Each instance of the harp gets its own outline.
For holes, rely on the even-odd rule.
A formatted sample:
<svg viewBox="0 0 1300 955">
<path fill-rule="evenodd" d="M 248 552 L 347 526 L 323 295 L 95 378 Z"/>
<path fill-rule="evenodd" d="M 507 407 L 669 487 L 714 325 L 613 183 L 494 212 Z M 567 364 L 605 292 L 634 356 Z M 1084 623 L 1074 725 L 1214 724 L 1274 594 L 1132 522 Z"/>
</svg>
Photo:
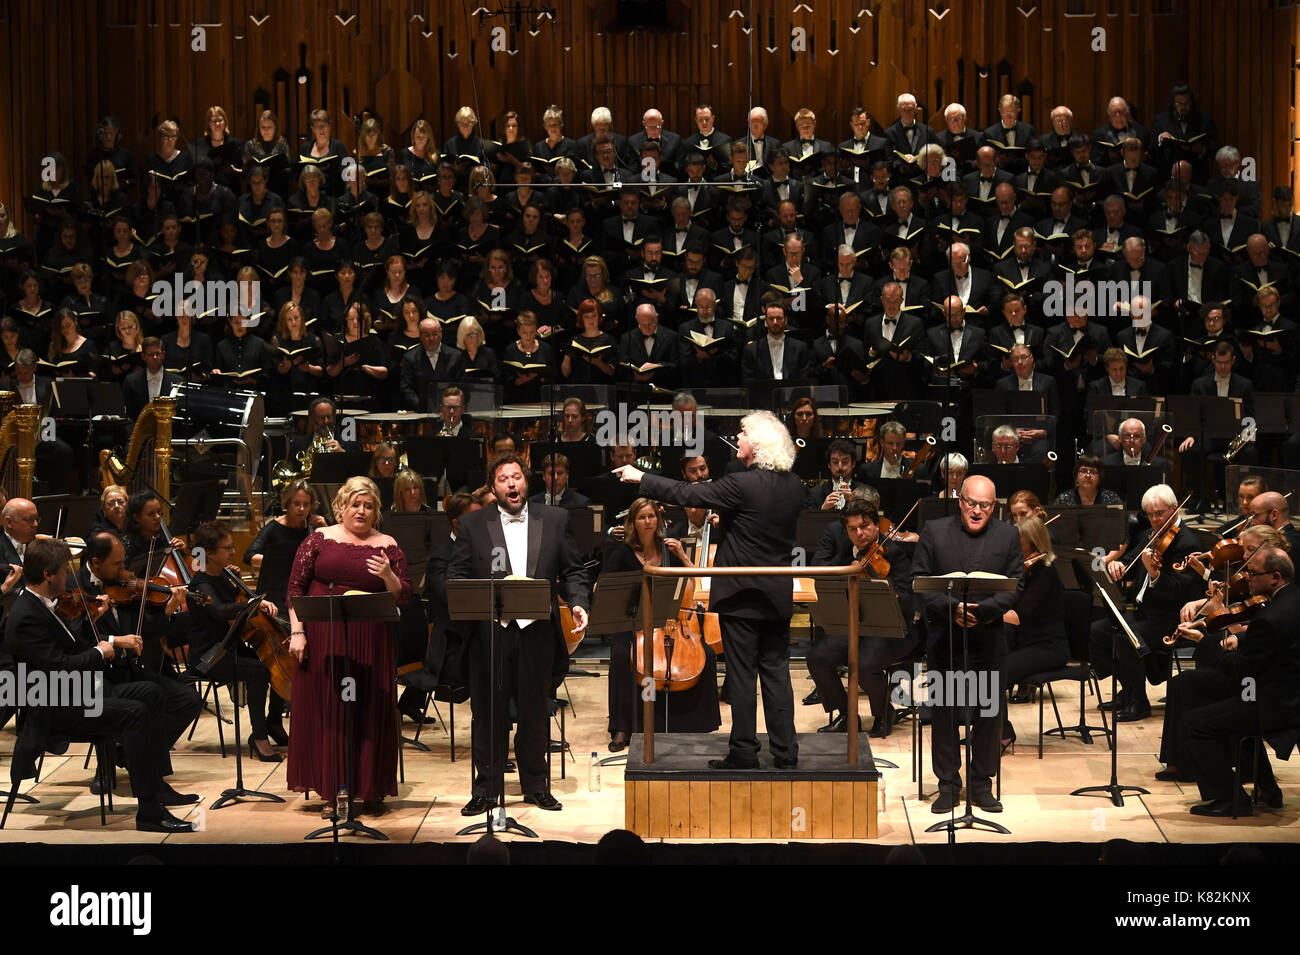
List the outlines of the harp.
<svg viewBox="0 0 1300 955">
<path fill-rule="evenodd" d="M 172 434 L 172 421 L 176 408 L 176 398 L 160 396 L 149 403 L 142 411 L 133 429 L 125 461 L 107 449 L 100 452 L 100 463 L 104 485 L 117 484 L 127 489 L 128 493 L 151 488 L 165 501 L 169 501 Z"/>
<path fill-rule="evenodd" d="M 24 497 L 30 499 L 32 495 L 37 431 L 40 419 L 40 409 L 38 405 L 16 404 L 16 393 L 9 391 L 0 391 L 0 483 L 8 497 Z"/>
</svg>

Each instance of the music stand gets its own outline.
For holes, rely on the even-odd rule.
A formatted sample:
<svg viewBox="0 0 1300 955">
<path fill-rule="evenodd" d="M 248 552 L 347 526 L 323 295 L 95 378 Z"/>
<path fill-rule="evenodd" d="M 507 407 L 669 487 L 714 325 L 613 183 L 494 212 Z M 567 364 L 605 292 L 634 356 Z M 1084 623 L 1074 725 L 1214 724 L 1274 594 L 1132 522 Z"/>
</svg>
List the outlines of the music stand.
<svg viewBox="0 0 1300 955">
<path fill-rule="evenodd" d="M 1122 630 L 1140 657 L 1144 657 L 1150 653 L 1150 649 L 1132 630 L 1123 614 L 1120 592 L 1105 570 L 1097 571 L 1090 561 L 1088 575 L 1097 587 L 1101 602 L 1118 626 L 1112 628 L 1111 638 L 1111 680 L 1112 700 L 1117 699 L 1118 690 L 1117 675 L 1117 641 L 1116 630 Z M 1118 744 L 1118 708 L 1112 713 L 1111 734 L 1111 770 L 1109 782 L 1105 785 L 1084 787 L 1074 790 L 1070 795 L 1077 796 L 1101 793 L 1108 794 L 1114 806 L 1121 808 L 1124 804 L 1123 795 L 1125 791 L 1143 795 L 1150 794 L 1148 790 L 1135 786 L 1124 786 L 1119 784 L 1117 774 Z"/>
<path fill-rule="evenodd" d="M 343 680 L 350 683 L 352 676 L 350 650 L 349 621 L 397 624 L 400 618 L 394 594 L 385 591 L 380 593 L 348 594 L 333 594 L 297 597 L 293 601 L 293 611 L 300 622 L 322 622 L 328 624 L 329 644 L 333 643 L 335 621 L 342 621 L 344 667 Z M 353 693 L 344 694 L 344 748 L 348 790 L 348 812 L 346 821 L 339 823 L 336 797 L 330 825 L 313 831 L 304 837 L 306 841 L 330 833 L 337 844 L 340 831 L 355 832 L 387 842 L 388 836 L 362 823 L 355 815 L 356 807 L 355 754 L 352 736 L 354 704 Z M 309 653 L 316 652 L 309 646 Z"/>
<path fill-rule="evenodd" d="M 284 799 L 277 795 L 245 788 L 242 772 L 242 732 L 240 727 L 239 704 L 241 682 L 236 659 L 232 669 L 234 675 L 231 683 L 233 699 L 236 764 L 236 782 L 234 787 L 225 789 L 209 808 L 214 811 L 246 799 L 263 799 L 271 802 L 284 803 Z M 211 668 L 228 654 L 235 655 L 248 622 L 261 606 L 264 597 L 260 595 L 248 601 L 231 624 L 224 638 L 201 659 L 196 668 L 200 674 L 207 674 Z"/>
<path fill-rule="evenodd" d="M 350 477 L 367 474 L 373 456 L 368 452 L 341 451 L 317 454 L 313 456 L 311 479 L 313 483 L 342 484 Z"/>
<path fill-rule="evenodd" d="M 858 637 L 878 637 L 900 640 L 906 638 L 907 624 L 903 618 L 898 598 L 890 581 L 875 579 L 859 580 Z M 848 593 L 848 579 L 843 577 L 821 577 L 817 583 L 818 602 L 810 606 L 811 623 L 822 628 L 826 635 L 847 636 L 849 632 Z M 873 754 L 874 763 L 887 768 L 898 768 L 896 764 Z M 849 679 L 857 679 L 857 674 L 849 673 Z"/>
<path fill-rule="evenodd" d="M 601 576 L 595 589 L 586 634 L 602 636 L 628 631 L 630 621 L 638 621 L 643 574 L 636 570 L 608 573 Z M 655 620 L 665 621 L 675 617 L 681 600 L 682 586 L 688 578 L 651 578 L 652 613 Z M 627 761 L 628 753 L 620 753 L 599 760 L 601 766 Z M 610 666 L 617 665 L 611 653 Z M 665 709 L 665 731 L 667 731 L 667 713 Z M 632 662 L 624 661 L 630 667 Z"/>
<path fill-rule="evenodd" d="M 913 579 L 913 592 L 947 594 L 951 599 L 955 591 L 960 591 L 959 603 L 968 603 L 972 592 L 982 595 L 1016 590 L 1019 582 L 1016 578 L 996 576 L 982 577 L 938 575 Z M 975 816 L 971 809 L 970 758 L 972 729 L 971 708 L 968 700 L 964 709 L 965 749 L 964 755 L 967 775 L 965 810 L 961 816 L 955 816 L 955 805 L 949 819 L 927 827 L 926 832 L 948 831 L 950 843 L 954 843 L 957 828 L 971 828 L 982 826 L 1000 834 L 1010 834 L 1010 830 L 992 821 Z M 948 665 L 952 666 L 955 622 L 953 614 L 948 612 Z M 962 627 L 963 671 L 969 671 L 969 654 L 968 633 Z"/>
<path fill-rule="evenodd" d="M 506 753 L 497 754 L 498 738 L 496 730 L 496 695 L 501 674 L 498 656 L 498 630 L 501 620 L 528 619 L 540 620 L 551 617 L 551 581 L 522 578 L 447 580 L 448 617 L 452 621 L 487 621 L 490 635 L 489 764 L 487 770 L 495 776 L 496 805 L 489 808 L 485 821 L 468 826 L 458 832 L 458 836 L 480 833 L 511 832 L 536 839 L 537 834 L 507 815 L 505 809 L 505 771 Z"/>
</svg>

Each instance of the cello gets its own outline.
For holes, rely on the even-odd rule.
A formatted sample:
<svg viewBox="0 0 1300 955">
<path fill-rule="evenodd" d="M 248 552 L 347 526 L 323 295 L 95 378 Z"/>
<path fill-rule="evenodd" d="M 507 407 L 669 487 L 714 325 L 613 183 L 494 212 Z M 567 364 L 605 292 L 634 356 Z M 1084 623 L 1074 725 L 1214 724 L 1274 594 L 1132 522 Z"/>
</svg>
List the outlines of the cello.
<svg viewBox="0 0 1300 955">
<path fill-rule="evenodd" d="M 632 650 L 632 669 L 638 685 L 644 686 L 647 679 L 652 679 L 655 691 L 678 692 L 689 690 L 697 684 L 705 668 L 707 660 L 703 642 L 699 635 L 684 628 L 678 616 L 666 621 L 662 627 L 656 627 L 651 634 L 652 652 L 651 666 L 648 672 L 644 660 L 644 627 L 634 631 Z M 665 561 L 667 549 L 665 545 L 664 551 Z"/>
<path fill-rule="evenodd" d="M 285 702 L 291 699 L 292 682 L 297 668 L 297 660 L 289 653 L 290 633 L 290 623 L 281 617 L 271 615 L 263 605 L 249 620 L 241 639 L 254 650 L 269 672 L 273 689 Z M 242 578 L 228 567 L 222 567 L 222 573 L 237 589 L 236 603 L 244 603 L 258 597 L 244 582 Z"/>
<path fill-rule="evenodd" d="M 723 645 L 720 630 L 720 621 L 717 613 L 708 612 L 707 593 L 700 595 L 703 599 L 697 599 L 696 586 L 697 577 L 689 577 L 684 590 L 678 618 L 683 629 L 694 639 L 703 639 L 718 657 L 723 655 Z M 696 555 L 695 566 L 698 570 L 711 568 L 717 545 L 710 542 L 713 511 L 707 510 L 705 516 Z"/>
</svg>

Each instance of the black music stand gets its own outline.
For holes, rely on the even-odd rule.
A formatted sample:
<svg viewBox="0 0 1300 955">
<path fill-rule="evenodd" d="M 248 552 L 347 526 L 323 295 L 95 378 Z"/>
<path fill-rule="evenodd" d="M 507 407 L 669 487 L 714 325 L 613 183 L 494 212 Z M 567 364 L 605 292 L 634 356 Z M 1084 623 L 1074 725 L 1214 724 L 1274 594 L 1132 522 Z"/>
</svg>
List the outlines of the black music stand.
<svg viewBox="0 0 1300 955">
<path fill-rule="evenodd" d="M 311 478 L 312 483 L 342 484 L 350 477 L 367 474 L 373 456 L 368 452 L 341 451 L 317 454 L 313 456 Z"/>
<path fill-rule="evenodd" d="M 329 625 L 329 643 L 333 643 L 333 623 L 341 620 L 343 627 L 344 680 L 352 680 L 348 621 L 355 620 L 371 623 L 398 623 L 400 618 L 395 596 L 386 591 L 379 593 L 351 594 L 334 594 L 298 597 L 293 600 L 293 611 L 300 622 L 323 622 Z M 336 798 L 330 825 L 313 831 L 303 838 L 309 840 L 330 833 L 337 844 L 340 831 L 354 832 L 387 841 L 386 834 L 364 824 L 356 818 L 355 752 L 352 737 L 352 726 L 355 701 L 349 693 L 344 700 L 344 746 L 348 791 L 348 814 L 345 822 L 339 823 Z"/>
<path fill-rule="evenodd" d="M 1117 630 L 1122 630 L 1140 657 L 1144 657 L 1150 653 L 1150 648 L 1133 632 L 1122 612 L 1122 596 L 1104 568 L 1099 572 L 1090 563 L 1088 575 L 1097 587 L 1101 602 L 1111 615 L 1116 625 L 1112 628 L 1111 651 L 1111 682 L 1112 700 L 1117 699 L 1118 688 L 1117 677 Z M 1125 791 L 1143 795 L 1149 794 L 1148 790 L 1135 786 L 1124 786 L 1119 784 L 1117 774 L 1118 744 L 1118 709 L 1112 713 L 1111 730 L 1111 772 L 1108 784 L 1080 788 L 1070 792 L 1072 796 L 1089 795 L 1095 793 L 1108 794 L 1114 806 L 1121 808 L 1124 804 L 1123 795 Z"/>
<path fill-rule="evenodd" d="M 866 579 L 859 581 L 858 639 L 865 637 L 878 637 L 903 640 L 907 636 L 907 623 L 903 617 L 897 595 L 890 580 Z M 811 621 L 828 635 L 849 635 L 848 594 L 848 579 L 843 577 L 822 577 L 817 582 L 817 602 L 810 607 Z M 876 765 L 888 768 L 898 768 L 896 764 L 873 754 Z M 849 673 L 848 679 L 857 679 L 857 674 Z M 881 714 L 880 718 L 888 719 L 887 714 Z M 887 697 L 886 706 L 892 706 Z"/>
<path fill-rule="evenodd" d="M 240 708 L 239 701 L 241 684 L 237 660 L 231 670 L 234 674 L 231 684 L 233 699 L 236 766 L 236 782 L 234 787 L 225 789 L 209 808 L 214 811 L 246 799 L 263 799 L 271 802 L 284 803 L 284 799 L 277 795 L 245 788 L 242 772 L 242 739 L 239 712 Z M 252 617 L 261 607 L 264 598 L 260 595 L 248 601 L 237 617 L 232 621 L 225 637 L 200 660 L 196 668 L 200 674 L 207 674 L 210 668 L 226 656 L 236 654 L 245 628 Z"/>
<path fill-rule="evenodd" d="M 950 576 L 915 577 L 913 584 L 913 593 L 941 593 L 951 597 L 959 590 L 959 603 L 968 603 L 972 592 L 982 595 L 1016 590 L 1019 582 L 1016 578 L 996 576 L 990 577 Z M 927 827 L 926 832 L 948 831 L 950 844 L 955 844 L 957 829 L 981 826 L 1000 834 L 1010 834 L 1010 830 L 1000 824 L 975 816 L 971 809 L 970 760 L 972 728 L 971 707 L 968 700 L 964 709 L 965 750 L 964 755 L 967 777 L 965 809 L 961 816 L 955 816 L 955 805 L 949 819 Z M 953 614 L 948 612 L 948 665 L 952 666 L 955 623 Z M 963 654 L 963 671 L 969 671 L 969 648 L 967 631 L 964 627 L 960 629 Z"/>
<path fill-rule="evenodd" d="M 537 834 L 507 815 L 505 809 L 505 765 L 507 753 L 497 754 L 498 736 L 496 730 L 496 696 L 501 675 L 498 657 L 498 630 L 501 620 L 526 619 L 540 620 L 550 618 L 552 601 L 550 581 L 524 578 L 447 580 L 448 619 L 453 620 L 487 621 L 490 635 L 489 754 L 490 766 L 485 769 L 495 775 L 496 804 L 489 808 L 485 821 L 468 826 L 457 832 L 458 836 L 480 833 L 511 832 L 536 839 Z"/>
</svg>

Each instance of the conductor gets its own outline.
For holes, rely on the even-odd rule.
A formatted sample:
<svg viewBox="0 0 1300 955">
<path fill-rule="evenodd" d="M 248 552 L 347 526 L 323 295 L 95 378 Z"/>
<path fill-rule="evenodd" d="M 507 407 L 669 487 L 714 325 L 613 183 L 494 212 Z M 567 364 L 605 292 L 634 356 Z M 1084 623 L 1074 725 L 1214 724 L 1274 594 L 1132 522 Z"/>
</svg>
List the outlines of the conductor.
<svg viewBox="0 0 1300 955">
<path fill-rule="evenodd" d="M 796 448 L 785 426 L 771 412 L 759 411 L 742 418 L 737 456 L 746 469 L 710 483 L 689 484 L 646 473 L 629 464 L 614 470 L 624 483 L 639 483 L 641 496 L 694 508 L 710 508 L 719 513 L 724 537 L 717 550 L 715 566 L 791 566 L 791 547 L 804 496 L 803 483 L 791 472 Z M 793 610 L 792 580 L 783 576 L 759 577 L 724 576 L 713 578 L 710 609 L 718 613 L 728 670 L 727 686 L 733 715 L 728 757 L 708 761 L 714 769 L 752 769 L 758 767 L 755 679 L 761 686 L 770 748 L 775 768 L 792 768 L 798 764 L 798 745 L 795 737 L 793 694 L 789 671 L 789 623 Z"/>
</svg>

